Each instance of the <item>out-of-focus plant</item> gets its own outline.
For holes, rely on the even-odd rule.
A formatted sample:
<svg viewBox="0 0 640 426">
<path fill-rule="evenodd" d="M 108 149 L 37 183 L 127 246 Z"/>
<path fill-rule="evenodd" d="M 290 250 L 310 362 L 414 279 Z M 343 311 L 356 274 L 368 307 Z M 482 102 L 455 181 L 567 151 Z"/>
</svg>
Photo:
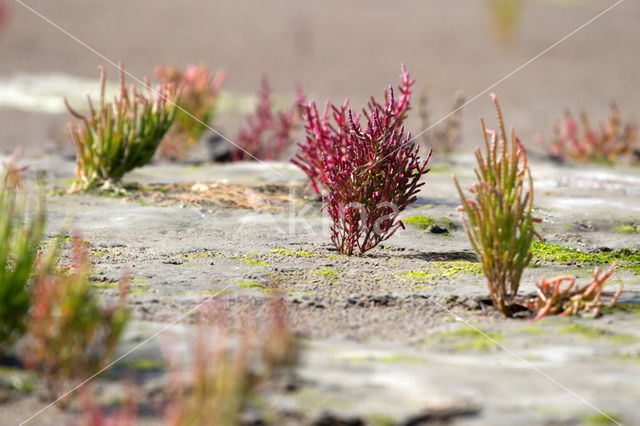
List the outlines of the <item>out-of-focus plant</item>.
<svg viewBox="0 0 640 426">
<path fill-rule="evenodd" d="M 0 353 L 6 350 L 18 338 L 25 332 L 27 315 L 30 307 L 28 285 L 38 259 L 38 252 L 44 229 L 45 221 L 44 197 L 42 192 L 36 206 L 29 206 L 25 194 L 17 189 L 17 184 L 19 177 L 16 171 L 20 169 L 15 165 L 15 157 L 5 165 L 5 170 L 0 188 Z"/>
<path fill-rule="evenodd" d="M 138 424 L 138 408 L 133 394 L 129 393 L 126 398 L 117 410 L 111 410 L 107 413 L 96 401 L 90 390 L 85 390 L 82 395 L 81 408 L 83 419 L 77 426 L 134 426 Z"/>
<path fill-rule="evenodd" d="M 570 111 L 566 111 L 564 120 L 554 124 L 555 139 L 547 148 L 550 157 L 563 161 L 571 161 L 583 163 L 592 161 L 607 162 L 615 162 L 621 159 L 626 158 L 632 161 L 638 161 L 637 132 L 637 127 L 635 123 L 629 123 L 623 124 L 620 112 L 616 105 L 612 103 L 610 115 L 607 122 L 601 125 L 599 130 L 592 127 L 586 113 L 580 113 L 580 125 L 574 118 Z"/>
<path fill-rule="evenodd" d="M 421 120 L 422 129 L 430 129 L 423 133 L 422 139 L 425 146 L 431 149 L 437 154 L 443 154 L 448 155 L 452 153 L 460 142 L 462 137 L 462 109 L 466 100 L 463 92 L 459 91 L 455 96 L 450 115 L 444 122 L 438 124 L 431 128 L 430 118 L 428 108 L 428 99 L 427 94 L 423 92 L 418 101 L 418 114 Z"/>
<path fill-rule="evenodd" d="M 537 220 L 532 217 L 533 199 L 533 184 L 524 147 L 513 131 L 508 141 L 501 110 L 496 97 L 492 95 L 497 115 L 498 133 L 487 129 L 483 120 L 481 120 L 484 143 L 484 155 L 479 147 L 476 151 L 477 166 L 475 170 L 477 182 L 468 189 L 475 199 L 468 199 L 454 176 L 454 180 L 461 202 L 458 210 L 464 212 L 463 221 L 471 246 L 478 255 L 487 281 L 489 293 L 496 308 L 506 316 L 512 316 L 512 306 L 516 297 L 523 271 L 531 260 L 530 246 L 536 233 L 534 224 Z"/>
<path fill-rule="evenodd" d="M 183 158 L 191 147 L 195 145 L 214 118 L 221 87 L 226 77 L 226 73 L 223 69 L 212 76 L 206 65 L 189 65 L 184 72 L 172 67 L 156 67 L 155 74 L 164 85 L 172 84 L 179 88 L 179 94 L 176 101 L 178 107 L 175 113 L 175 122 L 165 136 L 159 148 L 159 154 L 161 158 L 179 160 Z"/>
<path fill-rule="evenodd" d="M 516 30 L 522 11 L 524 5 L 522 0 L 488 0 L 488 5 L 490 14 L 498 40 L 505 42 L 512 39 Z"/>
<path fill-rule="evenodd" d="M 199 426 L 203 425 L 232 426 L 239 424 L 240 415 L 257 389 L 276 373 L 280 368 L 293 366 L 297 358 L 297 345 L 285 317 L 284 303 L 280 296 L 272 296 L 269 312 L 269 319 L 265 324 L 244 324 L 239 336 L 233 336 L 229 328 L 228 318 L 220 318 L 211 326 L 202 325 L 193 351 L 192 368 L 188 382 L 181 376 L 175 360 L 171 361 L 172 369 L 171 392 L 166 417 L 168 424 L 174 426 Z"/>
<path fill-rule="evenodd" d="M 349 108 L 347 99 L 339 108 L 327 102 L 321 115 L 319 112 L 316 103 L 312 102 L 304 106 L 303 117 L 305 124 L 306 137 L 304 142 L 298 142 L 299 152 L 291 161 L 305 172 L 309 178 L 316 192 L 321 194 L 321 187 L 327 188 L 329 185 L 327 171 L 336 168 L 349 154 L 353 140 L 359 138 L 352 134 L 348 116 L 353 114 Z M 381 119 L 385 122 L 374 123 L 380 131 L 385 132 L 387 136 L 402 129 L 403 123 L 410 108 L 411 88 L 414 83 L 406 69 L 402 65 L 401 83 L 397 90 L 400 96 L 396 100 L 394 91 L 390 88 L 384 93 L 385 105 L 380 105 L 372 98 L 363 114 L 368 121 L 373 120 L 372 113 L 376 111 L 377 121 Z M 359 127 L 360 115 L 355 115 L 352 121 Z M 377 145 L 372 140 L 369 145 Z"/>
<path fill-rule="evenodd" d="M 106 365 L 115 349 L 129 318 L 129 312 L 125 305 L 127 286 L 125 282 L 121 283 L 120 297 L 118 302 L 106 307 L 101 305 L 90 283 L 90 265 L 86 247 L 77 236 L 72 240 L 73 256 L 73 264 L 65 271 L 55 267 L 57 250 L 51 250 L 47 258 L 42 263 L 31 292 L 31 309 L 28 327 L 28 341 L 22 352 L 25 364 L 34 369 L 40 370 L 44 374 L 49 392 L 52 397 L 56 396 L 67 381 L 74 381 L 88 377 Z"/>
<path fill-rule="evenodd" d="M 305 96 L 301 90 L 297 90 L 296 98 L 290 107 L 282 111 L 276 112 L 272 104 L 270 88 L 267 78 L 263 77 L 258 94 L 258 99 L 254 113 L 246 118 L 246 122 L 235 139 L 236 146 L 232 148 L 231 154 L 233 161 L 250 160 L 278 160 L 282 155 L 293 143 L 293 135 L 299 119 L 300 111 L 305 100 Z"/>
<path fill-rule="evenodd" d="M 144 166 L 151 160 L 162 139 L 172 124 L 175 116 L 176 86 L 172 83 L 158 86 L 155 96 L 146 78 L 146 90 L 142 92 L 133 87 L 127 87 L 123 68 L 120 64 L 120 90 L 111 103 L 105 99 L 106 72 L 100 67 L 100 97 L 97 108 L 89 96 L 89 116 L 83 115 L 71 108 L 65 98 L 65 103 L 70 113 L 83 123 L 69 126 L 76 150 L 76 177 L 70 192 L 85 191 L 100 185 L 108 187 L 120 181 L 124 174 L 135 168 Z"/>
<path fill-rule="evenodd" d="M 540 282 L 536 281 L 537 291 L 536 295 L 527 299 L 523 305 L 536 315 L 530 321 L 536 321 L 548 315 L 568 316 L 577 314 L 582 311 L 591 312 L 594 318 L 600 315 L 602 308 L 610 308 L 615 306 L 623 289 L 621 285 L 615 292 L 605 292 L 603 286 L 607 279 L 613 274 L 616 266 L 614 262 L 606 271 L 600 272 L 600 268 L 595 268 L 592 279 L 586 286 L 574 288 L 576 280 L 575 276 L 564 275 L 549 279 L 545 278 Z M 605 302 L 603 298 L 610 298 Z"/>
<path fill-rule="evenodd" d="M 0 29 L 5 25 L 8 18 L 8 8 L 4 0 L 0 0 Z"/>
</svg>

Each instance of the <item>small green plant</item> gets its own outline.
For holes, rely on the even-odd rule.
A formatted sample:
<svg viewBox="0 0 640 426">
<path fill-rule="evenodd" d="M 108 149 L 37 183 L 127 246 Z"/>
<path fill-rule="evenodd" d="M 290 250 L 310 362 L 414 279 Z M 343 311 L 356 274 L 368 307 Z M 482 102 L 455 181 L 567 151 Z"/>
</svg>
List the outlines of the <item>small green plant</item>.
<svg viewBox="0 0 640 426">
<path fill-rule="evenodd" d="M 576 278 L 567 274 L 550 279 L 543 279 L 540 283 L 536 282 L 537 294 L 526 301 L 523 305 L 535 314 L 531 321 L 536 321 L 548 315 L 555 315 L 564 316 L 577 314 L 582 311 L 590 312 L 595 317 L 599 316 L 603 308 L 611 308 L 615 306 L 622 291 L 622 285 L 614 292 L 605 292 L 603 286 L 607 279 L 614 273 L 615 263 L 601 273 L 599 268 L 595 268 L 591 282 L 583 287 L 574 288 Z M 567 286 L 561 288 L 565 282 Z M 604 302 L 605 297 L 610 299 Z"/>
<path fill-rule="evenodd" d="M 26 320 L 30 305 L 28 285 L 38 258 L 38 252 L 43 233 L 45 222 L 44 198 L 42 191 L 39 200 L 35 207 L 29 205 L 23 192 L 17 189 L 17 185 L 7 185 L 11 182 L 7 178 L 12 170 L 16 170 L 15 163 L 11 162 L 4 166 L 8 172 L 4 173 L 0 189 L 0 354 L 4 351 L 19 337 L 25 332 Z"/>
<path fill-rule="evenodd" d="M 172 67 L 157 66 L 155 74 L 164 85 L 172 84 L 179 88 L 179 94 L 176 101 L 178 106 L 174 123 L 160 145 L 159 150 L 160 157 L 175 160 L 181 160 L 190 148 L 196 144 L 213 119 L 215 115 L 221 87 L 226 77 L 226 73 L 223 69 L 212 75 L 206 65 L 189 65 L 184 72 Z"/>
<path fill-rule="evenodd" d="M 29 339 L 22 353 L 25 364 L 31 368 L 42 371 L 51 397 L 56 397 L 67 381 L 75 381 L 88 377 L 106 365 L 112 354 L 127 323 L 129 315 L 128 310 L 125 306 L 126 292 L 126 284 L 122 284 L 119 302 L 105 308 L 101 305 L 89 281 L 90 267 L 86 247 L 77 237 L 72 241 L 73 253 L 73 265 L 66 270 L 55 269 L 56 250 L 51 250 L 37 275 L 31 295 L 31 310 L 28 328 Z"/>
<path fill-rule="evenodd" d="M 477 167 L 475 171 L 478 181 L 468 189 L 476 197 L 468 200 L 455 176 L 454 180 L 462 204 L 457 208 L 464 213 L 463 221 L 471 246 L 478 255 L 487 281 L 489 293 L 496 308 L 506 316 L 511 316 L 513 304 L 517 294 L 523 270 L 532 260 L 530 249 L 535 234 L 534 225 L 535 220 L 532 216 L 533 198 L 533 184 L 524 147 L 513 131 L 508 142 L 502 113 L 496 97 L 492 95 L 493 102 L 496 110 L 499 129 L 497 133 L 486 129 L 485 122 L 481 120 L 485 150 L 484 155 L 480 149 L 476 150 Z"/>
<path fill-rule="evenodd" d="M 270 378 L 281 368 L 294 365 L 297 358 L 297 346 L 293 335 L 287 324 L 284 303 L 280 296 L 271 296 L 269 300 L 268 320 L 264 326 L 244 323 L 237 340 L 232 335 L 228 325 L 230 318 L 219 316 L 222 309 L 216 309 L 218 317 L 214 324 L 202 325 L 199 337 L 194 346 L 190 383 L 185 383 L 184 377 L 179 370 L 175 359 L 169 361 L 171 375 L 170 392 L 166 415 L 167 423 L 172 426 L 198 426 L 202 425 L 233 426 L 240 424 L 240 415 L 259 386 Z"/>
<path fill-rule="evenodd" d="M 75 180 L 70 192 L 85 191 L 101 185 L 105 188 L 109 188 L 120 181 L 124 174 L 135 168 L 144 166 L 152 159 L 162 139 L 174 121 L 175 114 L 176 86 L 172 83 L 159 86 L 155 95 L 146 79 L 146 91 L 142 92 L 133 87 L 126 87 L 124 72 L 121 64 L 120 69 L 120 90 L 111 103 L 105 99 L 106 75 L 104 69 L 100 67 L 100 97 L 97 108 L 89 96 L 89 115 L 85 116 L 73 109 L 65 98 L 65 103 L 71 115 L 81 121 L 80 125 L 69 124 L 70 130 L 76 149 L 76 173 Z"/>
</svg>

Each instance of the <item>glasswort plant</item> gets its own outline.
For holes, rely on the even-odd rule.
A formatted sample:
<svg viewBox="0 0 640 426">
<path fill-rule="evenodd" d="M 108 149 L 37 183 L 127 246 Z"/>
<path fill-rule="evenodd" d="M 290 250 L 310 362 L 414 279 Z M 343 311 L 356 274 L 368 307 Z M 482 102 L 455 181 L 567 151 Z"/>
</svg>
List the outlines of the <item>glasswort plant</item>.
<svg viewBox="0 0 640 426">
<path fill-rule="evenodd" d="M 306 144 L 300 144 L 302 152 L 292 161 L 308 174 L 316 191 L 320 192 L 318 184 L 326 185 L 327 189 L 324 199 L 324 207 L 332 219 L 331 240 L 340 253 L 348 255 L 363 254 L 389 238 L 404 225 L 398 218 L 400 212 L 417 199 L 416 195 L 424 184 L 419 179 L 429 171 L 427 167 L 430 156 L 421 161 L 418 146 L 412 142 L 410 134 L 405 134 L 402 124 L 409 109 L 412 81 L 403 66 L 400 97 L 396 99 L 392 88 L 385 92 L 385 102 L 382 106 L 372 98 L 362 114 L 366 122 L 365 127 L 361 123 L 361 117 L 355 115 L 346 102 L 340 107 L 331 106 L 334 123 L 329 123 L 327 106 L 323 115 L 319 115 L 316 106 L 312 103 L 305 107 L 306 130 L 307 134 Z"/>
<path fill-rule="evenodd" d="M 286 110 L 275 112 L 271 100 L 270 87 L 267 78 L 263 77 L 258 95 L 258 101 L 253 115 L 248 116 L 235 141 L 237 145 L 232 148 L 231 155 L 234 161 L 259 159 L 260 160 L 277 160 L 293 143 L 293 133 L 299 118 L 299 113 L 306 97 L 299 88 L 297 91 L 296 98 L 291 106 Z"/>
<path fill-rule="evenodd" d="M 57 396 L 65 382 L 85 378 L 96 372 L 106 364 L 114 351 L 128 321 L 129 311 L 125 306 L 126 292 L 126 284 L 121 283 L 120 297 L 118 303 L 105 307 L 101 305 L 89 281 L 90 267 L 86 246 L 75 236 L 72 241 L 73 255 L 73 264 L 67 271 L 54 269 L 57 249 L 52 250 L 38 272 L 31 295 L 31 310 L 28 329 L 29 340 L 23 351 L 23 358 L 27 366 L 43 371 L 51 398 Z"/>
<path fill-rule="evenodd" d="M 513 131 L 508 141 L 503 118 L 496 96 L 492 95 L 493 102 L 496 110 L 499 129 L 497 133 L 487 129 L 482 118 L 481 123 L 484 142 L 484 154 L 479 147 L 476 151 L 477 168 L 475 170 L 477 182 L 468 189 L 476 199 L 468 199 L 454 175 L 454 181 L 462 204 L 457 209 L 464 213 L 463 222 L 472 247 L 479 257 L 487 281 L 489 293 L 496 308 L 507 317 L 512 315 L 511 309 L 517 294 L 523 270 L 531 261 L 530 247 L 536 233 L 534 227 L 536 220 L 532 217 L 533 199 L 533 184 L 524 147 Z"/>
<path fill-rule="evenodd" d="M 104 69 L 100 67 L 100 97 L 97 108 L 88 96 L 89 115 L 85 116 L 74 110 L 65 99 L 65 104 L 71 115 L 80 120 L 81 124 L 69 125 L 76 150 L 76 172 L 75 181 L 70 192 L 85 191 L 101 185 L 107 188 L 120 181 L 124 174 L 135 168 L 144 166 L 151 160 L 163 137 L 173 123 L 175 112 L 176 86 L 172 83 L 159 86 L 155 97 L 147 80 L 145 92 L 140 92 L 134 87 L 126 87 L 124 70 L 120 64 L 120 90 L 110 104 L 105 98 L 106 76 Z"/>
<path fill-rule="evenodd" d="M 29 206 L 24 193 L 18 190 L 11 179 L 6 179 L 12 171 L 18 168 L 11 162 L 4 166 L 7 170 L 0 186 L 0 355 L 25 332 L 27 315 L 30 309 L 28 284 L 36 266 L 40 244 L 43 234 L 45 222 L 45 216 L 44 197 L 42 192 L 35 208 Z"/>
<path fill-rule="evenodd" d="M 175 122 L 165 136 L 159 148 L 159 154 L 161 158 L 177 160 L 182 159 L 190 148 L 195 145 L 214 118 L 221 87 L 226 77 L 226 73 L 223 69 L 212 76 L 208 68 L 204 65 L 189 65 L 184 72 L 172 67 L 156 67 L 155 73 L 164 86 L 172 84 L 180 90 L 176 102 L 178 107 L 175 113 Z"/>
</svg>

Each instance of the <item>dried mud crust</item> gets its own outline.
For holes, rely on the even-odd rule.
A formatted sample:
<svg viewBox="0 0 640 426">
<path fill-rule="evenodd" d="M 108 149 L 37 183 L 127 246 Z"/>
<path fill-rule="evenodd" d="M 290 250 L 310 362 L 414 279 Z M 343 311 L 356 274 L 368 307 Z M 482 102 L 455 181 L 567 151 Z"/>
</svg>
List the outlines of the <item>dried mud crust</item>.
<svg viewBox="0 0 640 426">
<path fill-rule="evenodd" d="M 205 209 L 234 208 L 262 211 L 283 210 L 292 206 L 300 206 L 307 200 L 315 198 L 308 185 L 300 184 L 280 184 L 246 185 L 212 182 L 186 182 L 173 184 L 152 184 L 140 186 L 130 195 L 125 198 L 131 201 L 137 201 L 143 204 L 166 206 L 172 205 L 193 206 Z"/>
</svg>

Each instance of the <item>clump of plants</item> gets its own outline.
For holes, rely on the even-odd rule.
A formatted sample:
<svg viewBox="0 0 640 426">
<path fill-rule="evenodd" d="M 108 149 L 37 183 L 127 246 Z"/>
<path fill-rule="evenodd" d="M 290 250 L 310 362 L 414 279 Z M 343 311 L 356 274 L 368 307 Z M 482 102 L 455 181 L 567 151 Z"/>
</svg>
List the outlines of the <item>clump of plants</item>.
<svg viewBox="0 0 640 426">
<path fill-rule="evenodd" d="M 492 95 L 493 102 L 497 113 L 498 132 L 487 129 L 482 118 L 481 123 L 484 142 L 484 153 L 479 147 L 476 151 L 477 165 L 475 171 L 477 182 L 467 189 L 474 197 L 468 199 L 455 176 L 454 181 L 462 204 L 457 209 L 463 213 L 463 222 L 472 247 L 479 257 L 487 282 L 489 293 L 495 307 L 505 316 L 511 316 L 523 271 L 532 259 L 530 248 L 536 232 L 534 228 L 535 220 L 532 215 L 533 201 L 533 184 L 524 147 L 513 131 L 508 139 L 501 110 L 496 97 Z"/>
<path fill-rule="evenodd" d="M 26 365 L 43 373 L 51 397 L 57 396 L 65 383 L 83 379 L 96 372 L 107 364 L 123 332 L 129 317 L 129 310 L 125 307 L 126 291 L 126 284 L 122 283 L 119 301 L 109 306 L 102 306 L 90 283 L 90 266 L 86 246 L 75 236 L 72 243 L 73 263 L 68 269 L 55 268 L 56 250 L 52 250 L 40 266 L 31 293 L 31 307 L 28 330 L 28 340 L 23 350 L 23 358 Z"/>
<path fill-rule="evenodd" d="M 96 106 L 89 96 L 88 101 L 89 114 L 86 116 L 72 109 L 65 98 L 65 103 L 70 113 L 82 123 L 69 125 L 76 150 L 76 172 L 75 181 L 70 192 L 84 191 L 101 186 L 106 189 L 118 183 L 125 174 L 135 168 L 144 166 L 152 159 L 162 139 L 173 123 L 175 115 L 176 85 L 172 83 L 160 85 L 154 92 L 146 79 L 146 89 L 142 91 L 126 85 L 123 67 L 120 65 L 120 91 L 110 103 L 105 97 L 106 75 L 104 69 L 100 67 L 100 97 Z"/>
<path fill-rule="evenodd" d="M 432 150 L 437 154 L 443 154 L 448 155 L 453 153 L 456 148 L 460 143 L 462 136 L 462 109 L 466 100 L 463 92 L 459 91 L 455 96 L 449 117 L 443 122 L 436 125 L 432 129 L 428 107 L 428 99 L 427 94 L 423 92 L 418 101 L 418 113 L 421 120 L 421 125 L 423 129 L 430 129 L 423 132 L 422 138 L 424 145 Z"/>
<path fill-rule="evenodd" d="M 331 228 L 331 240 L 340 253 L 348 255 L 365 253 L 389 238 L 404 225 L 398 218 L 400 212 L 417 199 L 416 195 L 424 184 L 420 179 L 429 171 L 427 167 L 431 152 L 423 161 L 419 156 L 419 147 L 412 142 L 411 135 L 406 133 L 402 124 L 410 107 L 411 87 L 414 83 L 403 66 L 401 84 L 398 89 L 398 98 L 391 86 L 385 93 L 385 101 L 382 105 L 372 98 L 360 116 L 351 110 L 346 101 L 340 108 L 327 103 L 323 114 L 319 115 L 315 102 L 305 106 L 304 118 L 306 122 L 306 142 L 299 144 L 301 151 L 293 161 L 308 175 L 315 189 L 319 194 L 321 185 L 325 187 L 324 206 L 333 221 Z M 332 120 L 328 117 L 331 110 Z"/>
<path fill-rule="evenodd" d="M 258 389 L 262 385 L 282 368 L 292 366 L 297 360 L 297 345 L 286 321 L 284 303 L 280 296 L 272 296 L 269 302 L 268 319 L 264 325 L 244 322 L 238 336 L 233 336 L 230 330 L 229 318 L 221 317 L 220 309 L 213 323 L 202 325 L 193 351 L 192 370 L 187 383 L 179 373 L 175 360 L 171 362 L 173 372 L 170 387 L 170 398 L 166 415 L 167 424 L 175 426 L 185 426 L 211 424 L 221 426 L 232 426 L 240 423 L 240 415 Z"/>
<path fill-rule="evenodd" d="M 557 315 L 562 316 L 575 315 L 583 311 L 591 313 L 593 317 L 599 316 L 603 308 L 611 308 L 615 306 L 622 291 L 622 285 L 614 292 L 606 292 L 603 287 L 608 278 L 613 274 L 616 266 L 614 262 L 607 270 L 601 272 L 599 268 L 595 268 L 591 281 L 583 287 L 575 287 L 576 280 L 575 276 L 564 275 L 549 279 L 545 278 L 540 282 L 536 282 L 537 294 L 528 298 L 523 305 L 535 314 L 531 321 L 536 321 L 548 315 Z"/>
<path fill-rule="evenodd" d="M 183 73 L 178 68 L 157 66 L 155 73 L 164 86 L 171 84 L 179 89 L 179 94 L 176 100 L 177 108 L 175 115 L 175 121 L 161 143 L 159 149 L 160 158 L 178 160 L 183 159 L 189 149 L 197 143 L 215 116 L 220 90 L 226 77 L 226 72 L 222 70 L 213 75 L 205 65 L 189 65 Z"/>
<path fill-rule="evenodd" d="M 293 145 L 294 132 L 299 121 L 301 108 L 305 100 L 305 96 L 301 90 L 297 90 L 296 98 L 291 106 L 284 110 L 276 112 L 272 103 L 270 87 L 267 78 L 263 77 L 258 94 L 258 100 L 253 115 L 248 116 L 245 123 L 239 132 L 235 140 L 236 146 L 232 147 L 231 156 L 234 161 L 249 160 L 277 160 Z"/>
<path fill-rule="evenodd" d="M 640 159 L 637 144 L 637 127 L 635 123 L 623 123 L 619 108 L 613 103 L 607 122 L 596 128 L 592 126 L 586 112 L 581 112 L 579 121 L 574 118 L 570 111 L 566 111 L 564 120 L 554 124 L 555 139 L 547 148 L 550 158 L 562 161 L 571 161 L 580 163 L 591 162 L 602 162 L 611 163 L 626 159 L 633 162 Z"/>
<path fill-rule="evenodd" d="M 20 169 L 12 162 L 8 162 L 5 167 L 0 188 L 0 354 L 8 349 L 18 338 L 24 334 L 30 305 L 29 300 L 29 282 L 37 263 L 40 244 L 43 234 L 45 222 L 45 216 L 44 197 L 41 195 L 37 203 L 33 204 L 29 203 L 25 194 L 19 190 L 15 179 L 19 176 L 11 174 Z"/>
</svg>

